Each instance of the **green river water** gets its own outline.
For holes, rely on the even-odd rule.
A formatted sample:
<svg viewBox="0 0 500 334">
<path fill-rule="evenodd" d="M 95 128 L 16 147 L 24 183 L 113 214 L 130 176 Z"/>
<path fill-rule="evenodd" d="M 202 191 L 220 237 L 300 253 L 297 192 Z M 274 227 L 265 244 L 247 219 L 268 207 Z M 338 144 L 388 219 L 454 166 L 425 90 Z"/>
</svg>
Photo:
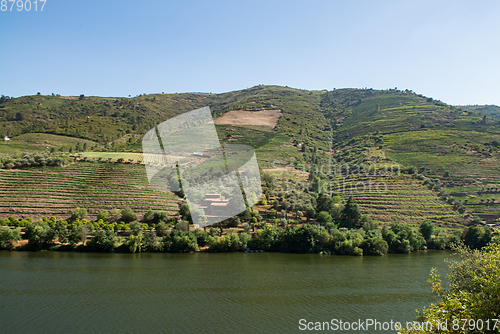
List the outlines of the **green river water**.
<svg viewBox="0 0 500 334">
<path fill-rule="evenodd" d="M 431 267 L 438 268 L 444 278 L 447 265 L 444 261 L 451 253 L 442 251 L 427 251 L 404 255 L 391 254 L 381 257 L 323 256 L 319 255 L 270 253 L 176 254 L 119 254 L 47 252 L 16 252 L 0 251 L 0 333 L 253 333 L 304 333 L 299 322 L 330 322 L 334 319 L 351 322 L 368 319 L 403 322 L 416 320 L 415 310 L 437 300 L 427 281 Z M 369 330 L 351 331 L 329 331 L 337 333 L 376 333 L 395 332 Z"/>
</svg>

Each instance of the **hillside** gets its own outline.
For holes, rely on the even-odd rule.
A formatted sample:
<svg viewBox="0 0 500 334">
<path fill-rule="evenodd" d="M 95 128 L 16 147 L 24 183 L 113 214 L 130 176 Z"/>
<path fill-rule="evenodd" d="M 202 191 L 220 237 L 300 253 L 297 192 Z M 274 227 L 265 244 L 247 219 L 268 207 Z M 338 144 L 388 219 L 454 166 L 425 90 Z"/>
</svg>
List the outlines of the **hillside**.
<svg viewBox="0 0 500 334">
<path fill-rule="evenodd" d="M 495 213 L 500 198 L 488 193 L 488 206 L 478 205 L 470 198 L 465 204 L 462 197 L 472 195 L 480 201 L 482 194 L 469 192 L 486 187 L 495 188 L 500 184 L 500 122 L 490 117 L 483 118 L 480 110 L 466 110 L 420 95 L 408 90 L 336 89 L 329 91 L 309 91 L 277 86 L 257 86 L 248 89 L 220 94 L 195 93 L 142 95 L 130 98 L 96 97 L 68 97 L 40 95 L 0 99 L 0 136 L 8 136 L 12 140 L 0 143 L 0 155 L 8 154 L 18 156 L 24 152 L 69 152 L 95 159 L 119 159 L 141 161 L 141 137 L 156 125 L 172 117 L 194 109 L 209 105 L 214 116 L 219 137 L 222 143 L 235 143 L 251 145 L 255 148 L 260 167 L 264 169 L 277 169 L 289 166 L 309 173 L 313 166 L 340 163 L 352 166 L 379 166 L 391 164 L 410 174 L 415 173 L 425 174 L 419 182 L 423 183 L 427 178 L 433 180 L 435 198 L 447 201 L 450 195 L 473 211 Z M 360 198 L 364 210 L 375 218 L 382 215 Z M 322 179 L 329 184 L 335 181 L 330 175 Z"/>
<path fill-rule="evenodd" d="M 500 107 L 496 105 L 459 105 L 455 107 L 457 107 L 463 110 L 472 111 L 483 114 L 484 115 L 489 116 L 498 120 L 500 120 Z"/>
<path fill-rule="evenodd" d="M 55 216 L 67 219 L 74 208 L 79 207 L 85 207 L 90 214 L 89 218 L 95 218 L 99 211 L 129 207 L 142 216 L 150 208 L 157 210 L 166 210 L 172 215 L 177 213 L 179 198 L 173 194 L 162 192 L 149 188 L 143 166 L 137 165 L 102 163 L 86 163 L 80 162 L 62 168 L 58 167 L 42 169 L 14 170 L 10 171 L 0 170 L 0 217 L 18 216 L 37 218 Z"/>
</svg>

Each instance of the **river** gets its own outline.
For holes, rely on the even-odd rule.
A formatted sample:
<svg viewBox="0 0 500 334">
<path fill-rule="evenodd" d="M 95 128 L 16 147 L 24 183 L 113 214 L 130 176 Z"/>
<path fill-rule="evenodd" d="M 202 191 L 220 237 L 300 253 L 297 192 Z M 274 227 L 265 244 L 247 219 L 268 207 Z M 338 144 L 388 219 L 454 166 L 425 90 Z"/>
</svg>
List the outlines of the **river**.
<svg viewBox="0 0 500 334">
<path fill-rule="evenodd" d="M 351 322 L 373 318 L 380 322 L 398 321 L 403 323 L 416 320 L 415 310 L 437 300 L 427 281 L 431 267 L 438 268 L 443 278 L 446 274 L 447 265 L 444 261 L 451 253 L 443 251 L 423 251 L 408 255 L 392 254 L 380 257 L 326 256 L 311 254 L 256 253 L 188 254 L 115 254 L 64 252 L 18 252 L 0 251 L 0 333 L 294 333 L 302 332 L 300 322 L 329 322 L 333 319 Z M 373 330 L 339 331 L 335 333 L 375 333 Z M 375 331 L 381 333 L 395 331 Z"/>
</svg>

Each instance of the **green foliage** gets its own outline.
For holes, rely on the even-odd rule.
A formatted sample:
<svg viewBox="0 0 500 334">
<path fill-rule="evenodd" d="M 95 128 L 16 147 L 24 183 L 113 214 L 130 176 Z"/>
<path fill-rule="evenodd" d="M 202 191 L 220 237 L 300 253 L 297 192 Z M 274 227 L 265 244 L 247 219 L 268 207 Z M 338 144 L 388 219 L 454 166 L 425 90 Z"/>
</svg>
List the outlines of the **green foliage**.
<svg viewBox="0 0 500 334">
<path fill-rule="evenodd" d="M 431 222 L 427 220 L 425 220 L 420 226 L 419 228 L 420 232 L 426 241 L 428 241 L 430 240 L 434 230 L 434 224 Z"/>
<path fill-rule="evenodd" d="M 473 249 L 479 249 L 485 246 L 491 242 L 492 236 L 491 229 L 487 227 L 474 226 L 470 226 L 464 233 L 463 237 L 463 241 L 465 245 Z"/>
<path fill-rule="evenodd" d="M 125 243 L 128 248 L 129 252 L 133 253 L 137 252 L 141 252 L 142 249 L 141 246 L 143 242 L 144 237 L 145 236 L 141 233 L 137 234 L 132 234 L 127 237 Z"/>
<path fill-rule="evenodd" d="M 346 203 L 341 213 L 341 220 L 340 225 L 344 227 L 353 228 L 359 225 L 358 224 L 358 223 L 361 218 L 361 213 L 357 204 L 355 204 L 352 196 L 348 198 Z"/>
<path fill-rule="evenodd" d="M 458 106 L 459 108 L 463 110 L 472 111 L 478 113 L 480 113 L 486 116 L 487 115 L 492 117 L 498 120 L 500 120 L 500 107 L 495 105 L 472 105 L 468 106 Z"/>
<path fill-rule="evenodd" d="M 71 218 L 69 218 L 73 221 L 80 220 L 84 219 L 87 215 L 88 214 L 86 209 L 79 207 L 72 211 Z"/>
<path fill-rule="evenodd" d="M 401 332 L 405 333 L 433 333 L 437 334 L 454 332 L 455 333 L 499 333 L 498 324 L 494 330 L 495 320 L 489 320 L 489 331 L 485 322 L 489 319 L 498 319 L 500 312 L 500 246 L 498 238 L 496 242 L 480 250 L 471 250 L 465 246 L 458 246 L 454 249 L 461 260 L 451 260 L 449 266 L 450 287 L 446 289 L 443 288 L 437 270 L 433 269 L 429 281 L 433 289 L 441 298 L 440 303 L 435 303 L 419 311 L 418 321 L 423 322 L 427 321 L 433 324 L 447 322 L 447 330 L 434 327 L 430 330 L 423 331 Z M 469 323 L 464 326 L 463 318 L 475 325 L 469 327 Z M 481 322 L 483 328 L 478 328 Z"/>
<path fill-rule="evenodd" d="M 106 230 L 101 229 L 97 229 L 92 233 L 92 237 L 87 241 L 86 245 L 91 251 L 106 252 L 111 252 L 116 247 L 117 237 L 116 233 L 113 231 L 108 229 Z"/>
<path fill-rule="evenodd" d="M 68 239 L 68 243 L 73 246 L 81 242 L 81 243 L 85 244 L 86 238 L 88 234 L 88 227 L 85 225 L 76 224 L 72 224 L 70 229 L 69 230 Z"/>
<path fill-rule="evenodd" d="M 184 203 L 180 206 L 179 211 L 179 215 L 184 219 L 189 220 L 191 217 L 191 215 L 188 204 L 186 203 Z"/>
<path fill-rule="evenodd" d="M 317 221 L 324 224 L 332 221 L 332 217 L 331 216 L 328 212 L 324 211 L 322 211 L 316 216 Z"/>
<path fill-rule="evenodd" d="M 208 245 L 210 237 L 211 237 L 209 233 L 205 231 L 196 230 L 192 233 L 196 236 L 197 240 L 197 243 L 199 247 L 203 247 L 207 245 Z"/>
<path fill-rule="evenodd" d="M 211 236 L 208 242 L 209 246 L 208 251 L 211 252 L 228 252 L 241 251 L 245 249 L 248 241 L 248 237 L 243 237 L 243 242 L 237 233 L 229 233 L 229 234 L 213 238 Z M 243 233 L 242 235 L 248 236 L 247 234 Z"/>
<path fill-rule="evenodd" d="M 143 221 L 149 223 L 153 221 L 154 217 L 154 211 L 150 208 L 144 213 L 143 217 Z"/>
<path fill-rule="evenodd" d="M 290 253 L 317 253 L 318 249 L 316 248 L 317 240 L 319 236 L 319 229 L 309 224 L 305 224 L 297 228 L 290 229 L 285 233 L 281 236 L 280 241 L 279 247 L 280 251 Z"/>
<path fill-rule="evenodd" d="M 21 240 L 20 228 L 10 229 L 12 228 L 6 227 L 0 227 L 0 250 L 3 249 L 10 249 L 13 247 L 13 243 L 18 241 Z"/>
<path fill-rule="evenodd" d="M 119 209 L 115 208 L 111 210 L 109 214 L 108 219 L 111 222 L 117 222 L 121 219 L 122 213 L 123 212 Z"/>
<path fill-rule="evenodd" d="M 169 216 L 167 211 L 155 211 L 153 217 L 153 223 L 158 224 L 163 222 L 167 222 L 169 220 Z"/>
<path fill-rule="evenodd" d="M 40 221 L 36 222 L 26 225 L 25 236 L 28 240 L 28 248 L 35 250 L 40 250 L 46 248 L 53 240 L 53 234 L 50 233 L 50 226 L 46 222 Z"/>
<path fill-rule="evenodd" d="M 56 222 L 49 225 L 50 229 L 48 233 L 48 238 L 51 240 L 56 240 L 61 243 L 68 243 L 68 239 L 70 234 L 70 230 L 68 228 L 68 223 L 61 219 Z M 53 217 L 53 222 L 55 219 L 55 217 Z"/>
<path fill-rule="evenodd" d="M 165 236 L 168 232 L 168 227 L 166 223 L 162 221 L 163 222 L 158 223 L 155 228 L 156 234 L 160 237 L 161 237 Z"/>
<path fill-rule="evenodd" d="M 131 208 L 127 207 L 121 210 L 121 219 L 126 223 L 128 223 L 137 220 L 138 216 Z"/>
<path fill-rule="evenodd" d="M 389 246 L 387 242 L 381 237 L 373 237 L 365 239 L 361 246 L 363 250 L 363 254 L 368 255 L 375 255 L 379 256 L 384 255 L 388 252 L 389 248 Z"/>
<path fill-rule="evenodd" d="M 277 240 L 278 236 L 278 228 L 273 225 L 265 225 L 263 228 L 258 230 L 256 234 L 255 233 L 253 237 L 248 243 L 248 247 L 252 249 L 263 250 L 271 250 L 271 247 L 276 248 L 275 244 Z"/>
<path fill-rule="evenodd" d="M 320 194 L 317 200 L 316 212 L 322 212 L 322 211 L 330 214 L 333 213 L 334 209 L 334 204 L 339 201 L 338 200 L 336 201 L 331 197 L 325 194 Z"/>
<path fill-rule="evenodd" d="M 133 222 L 129 224 L 129 228 L 131 232 L 131 234 L 137 236 L 142 234 L 143 232 L 143 224 L 139 222 Z"/>
<path fill-rule="evenodd" d="M 19 169 L 33 167 L 56 166 L 61 166 L 65 165 L 69 163 L 69 158 L 66 156 L 49 154 L 41 153 L 33 154 L 35 153 L 26 153 L 17 156 L 5 155 L 6 156 L 0 155 L 0 168 L 11 169 Z"/>
<path fill-rule="evenodd" d="M 187 232 L 189 229 L 189 222 L 185 221 L 179 221 L 174 227 L 176 230 L 183 231 Z"/>
<path fill-rule="evenodd" d="M 163 251 L 163 244 L 159 242 L 158 242 L 156 233 L 153 231 L 142 236 L 141 245 L 141 251 L 146 252 L 158 252 Z"/>
<path fill-rule="evenodd" d="M 198 251 L 199 249 L 196 236 L 192 233 L 179 231 L 174 229 L 162 239 L 163 251 L 168 252 L 181 253 Z"/>
<path fill-rule="evenodd" d="M 97 220 L 99 220 L 108 221 L 109 213 L 108 211 L 104 210 L 102 211 L 100 211 L 97 216 Z"/>
<path fill-rule="evenodd" d="M 389 247 L 389 251 L 395 253 L 409 253 L 416 250 L 420 250 L 424 248 L 426 244 L 425 240 L 417 229 L 412 229 L 407 226 L 402 225 L 401 223 L 396 222 L 392 224 L 390 230 L 386 227 L 383 228 L 382 233 L 383 239 L 388 243 Z"/>
</svg>

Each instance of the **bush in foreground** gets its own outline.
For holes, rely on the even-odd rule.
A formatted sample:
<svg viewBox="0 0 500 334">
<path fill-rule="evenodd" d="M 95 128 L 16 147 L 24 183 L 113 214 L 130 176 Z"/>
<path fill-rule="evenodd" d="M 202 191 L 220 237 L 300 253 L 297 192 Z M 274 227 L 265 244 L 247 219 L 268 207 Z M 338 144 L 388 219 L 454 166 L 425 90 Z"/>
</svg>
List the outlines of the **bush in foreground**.
<svg viewBox="0 0 500 334">
<path fill-rule="evenodd" d="M 499 333 L 499 325 L 493 319 L 498 319 L 500 314 L 500 240 L 498 237 L 494 242 L 480 250 L 472 250 L 466 246 L 459 246 L 455 248 L 456 254 L 460 257 L 460 261 L 454 260 L 449 262 L 449 270 L 450 288 L 443 289 L 439 275 L 434 268 L 431 272 L 430 282 L 433 291 L 441 297 L 440 302 L 430 305 L 419 312 L 418 322 L 429 322 L 429 324 L 446 323 L 448 329 L 435 327 L 423 330 L 400 331 L 400 333 L 412 334 L 421 333 Z M 468 319 L 465 325 L 463 319 Z"/>
</svg>

